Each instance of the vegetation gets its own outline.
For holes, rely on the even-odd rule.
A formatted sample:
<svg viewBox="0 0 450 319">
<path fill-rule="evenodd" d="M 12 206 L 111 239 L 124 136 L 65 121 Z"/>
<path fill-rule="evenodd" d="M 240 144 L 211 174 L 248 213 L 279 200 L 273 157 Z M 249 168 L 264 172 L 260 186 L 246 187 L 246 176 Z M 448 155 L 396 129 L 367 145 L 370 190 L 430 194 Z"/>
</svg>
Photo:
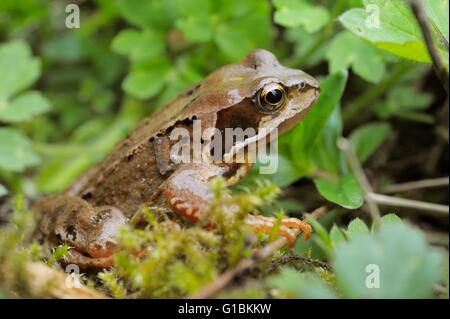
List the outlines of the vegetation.
<svg viewBox="0 0 450 319">
<path fill-rule="evenodd" d="M 255 47 L 272 50 L 283 64 L 311 73 L 321 81 L 321 97 L 306 119 L 279 139 L 279 170 L 273 175 L 258 175 L 257 168 L 232 191 L 219 178 L 210 184 L 216 196 L 210 214 L 217 227 L 207 230 L 204 225 L 182 226 L 160 219 L 158 213 L 143 207 L 142 213 L 147 225 L 145 229 L 125 228 L 119 233 L 120 249 L 114 256 L 114 267 L 107 271 L 85 274 L 81 279 L 86 287 L 81 296 L 127 298 L 201 297 L 284 298 L 448 298 L 448 45 L 449 33 L 448 0 L 320 0 L 237 0 L 94 0 L 80 3 L 80 28 L 67 28 L 66 23 L 74 12 L 65 10 L 70 1 L 28 0 L 24 1 L 2 0 L 0 10 L 0 297 L 62 296 L 62 289 L 53 289 L 52 281 L 68 269 L 58 264 L 72 249 L 66 244 L 51 250 L 35 236 L 35 216 L 29 210 L 35 198 L 59 192 L 100 159 L 143 118 L 187 87 L 198 82 L 220 66 L 240 59 Z M 299 240 L 292 248 L 273 236 L 253 235 L 242 222 L 246 215 L 254 211 L 279 218 L 288 215 L 300 218 L 305 213 L 315 232 L 308 241 Z M 30 268 L 44 263 L 49 282 L 39 283 Z M 239 211 L 231 220 L 223 212 L 228 205 L 238 205 Z M 232 274 L 230 282 L 221 282 L 224 271 Z"/>
</svg>

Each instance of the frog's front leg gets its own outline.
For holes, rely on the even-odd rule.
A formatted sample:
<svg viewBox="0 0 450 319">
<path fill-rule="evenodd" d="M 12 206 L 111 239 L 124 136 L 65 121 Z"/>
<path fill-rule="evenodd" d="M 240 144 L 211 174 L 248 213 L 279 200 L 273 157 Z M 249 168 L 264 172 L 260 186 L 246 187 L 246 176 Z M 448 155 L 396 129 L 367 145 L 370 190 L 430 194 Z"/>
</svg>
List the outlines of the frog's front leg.
<svg viewBox="0 0 450 319">
<path fill-rule="evenodd" d="M 110 267 L 112 264 L 112 255 L 117 248 L 116 235 L 119 228 L 127 223 L 127 219 L 119 209 L 111 206 L 101 206 L 95 207 L 86 201 L 77 196 L 61 195 L 54 197 L 41 200 L 34 206 L 33 210 L 40 215 L 39 228 L 42 234 L 47 237 L 52 241 L 58 243 L 67 243 L 72 248 L 68 255 L 65 262 L 77 264 L 81 267 L 85 268 L 92 267 L 97 268 Z"/>
<path fill-rule="evenodd" d="M 231 170 L 226 166 L 218 166 L 213 164 L 201 163 L 196 164 L 186 164 L 173 173 L 165 183 L 164 188 L 163 195 L 166 201 L 170 204 L 174 211 L 194 222 L 200 220 L 205 215 L 214 196 L 208 187 L 208 183 L 212 178 L 229 174 Z M 286 218 L 281 220 L 281 226 L 278 233 L 287 238 L 289 245 L 293 245 L 299 233 L 303 231 L 305 240 L 309 237 L 312 232 L 311 226 L 307 222 L 294 218 Z M 249 215 L 246 220 L 246 224 L 248 225 L 256 232 L 262 231 L 266 233 L 273 233 L 277 222 L 275 218 L 262 216 Z"/>
</svg>

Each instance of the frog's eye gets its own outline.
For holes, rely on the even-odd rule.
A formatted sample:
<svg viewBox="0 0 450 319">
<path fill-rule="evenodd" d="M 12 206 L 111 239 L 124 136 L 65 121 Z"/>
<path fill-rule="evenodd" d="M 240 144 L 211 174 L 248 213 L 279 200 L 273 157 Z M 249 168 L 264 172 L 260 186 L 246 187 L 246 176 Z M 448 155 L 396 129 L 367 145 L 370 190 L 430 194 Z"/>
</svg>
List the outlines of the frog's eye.
<svg viewBox="0 0 450 319">
<path fill-rule="evenodd" d="M 258 92 L 255 97 L 255 103 L 259 111 L 266 113 L 272 113 L 280 109 L 284 102 L 286 94 L 285 89 L 281 84 L 277 83 L 272 83 L 265 86 L 260 90 Z"/>
</svg>

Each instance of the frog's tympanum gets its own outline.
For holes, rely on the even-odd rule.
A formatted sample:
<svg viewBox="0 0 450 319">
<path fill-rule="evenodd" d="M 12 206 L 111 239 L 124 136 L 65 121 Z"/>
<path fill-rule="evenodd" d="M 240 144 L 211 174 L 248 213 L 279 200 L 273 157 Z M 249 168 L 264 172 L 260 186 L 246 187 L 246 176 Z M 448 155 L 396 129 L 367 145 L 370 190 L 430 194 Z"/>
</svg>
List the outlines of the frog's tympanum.
<svg viewBox="0 0 450 319">
<path fill-rule="evenodd" d="M 313 77 L 301 71 L 282 66 L 271 52 L 256 49 L 240 62 L 223 67 L 211 74 L 200 83 L 189 89 L 142 121 L 133 132 L 118 144 L 104 160 L 89 170 L 60 195 L 39 201 L 33 209 L 41 216 L 39 224 L 40 232 L 53 243 L 67 243 L 73 248 L 66 262 L 94 268 L 111 267 L 112 255 L 117 248 L 115 237 L 118 229 L 124 225 L 145 205 L 177 213 L 185 219 L 193 221 L 201 220 L 207 211 L 212 195 L 207 183 L 214 177 L 222 177 L 230 184 L 235 183 L 248 172 L 253 163 L 247 162 L 239 163 L 231 161 L 205 160 L 194 163 L 175 163 L 169 152 L 175 142 L 170 137 L 170 133 L 178 127 L 192 131 L 195 119 L 201 121 L 202 130 L 215 128 L 222 132 L 227 128 L 252 128 L 259 136 L 276 128 L 281 134 L 303 118 L 319 96 L 319 84 Z M 281 227 L 278 231 L 291 243 L 295 242 L 296 234 L 303 232 L 306 238 L 311 232 L 311 227 L 304 221 L 293 218 L 282 219 Z M 250 215 L 247 219 L 247 224 L 257 231 L 271 232 L 276 219 L 260 216 Z M 222 149 L 222 158 L 229 157 L 233 147 Z"/>
</svg>

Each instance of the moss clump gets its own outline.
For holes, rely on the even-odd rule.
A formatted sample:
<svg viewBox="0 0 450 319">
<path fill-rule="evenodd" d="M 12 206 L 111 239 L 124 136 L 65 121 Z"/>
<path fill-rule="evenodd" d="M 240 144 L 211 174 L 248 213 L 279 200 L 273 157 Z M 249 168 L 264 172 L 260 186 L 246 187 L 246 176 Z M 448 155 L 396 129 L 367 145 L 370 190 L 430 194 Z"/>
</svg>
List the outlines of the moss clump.
<svg viewBox="0 0 450 319">
<path fill-rule="evenodd" d="M 219 178 L 212 181 L 210 186 L 214 194 L 214 199 L 208 215 L 202 222 L 192 226 L 183 226 L 168 220 L 161 219 L 157 212 L 153 212 L 144 207 L 142 212 L 145 217 L 146 225 L 145 229 L 138 229 L 128 226 L 119 231 L 119 244 L 120 250 L 114 255 L 114 268 L 107 272 L 100 273 L 99 277 L 114 297 L 132 296 L 138 298 L 166 298 L 185 297 L 194 293 L 207 284 L 214 280 L 216 276 L 226 269 L 235 265 L 243 258 L 251 255 L 251 248 L 255 246 L 254 235 L 249 228 L 245 225 L 244 220 L 250 212 L 257 212 L 258 208 L 273 201 L 280 190 L 272 184 L 259 182 L 252 191 L 245 191 L 232 195 L 228 189 L 224 180 Z"/>
</svg>

